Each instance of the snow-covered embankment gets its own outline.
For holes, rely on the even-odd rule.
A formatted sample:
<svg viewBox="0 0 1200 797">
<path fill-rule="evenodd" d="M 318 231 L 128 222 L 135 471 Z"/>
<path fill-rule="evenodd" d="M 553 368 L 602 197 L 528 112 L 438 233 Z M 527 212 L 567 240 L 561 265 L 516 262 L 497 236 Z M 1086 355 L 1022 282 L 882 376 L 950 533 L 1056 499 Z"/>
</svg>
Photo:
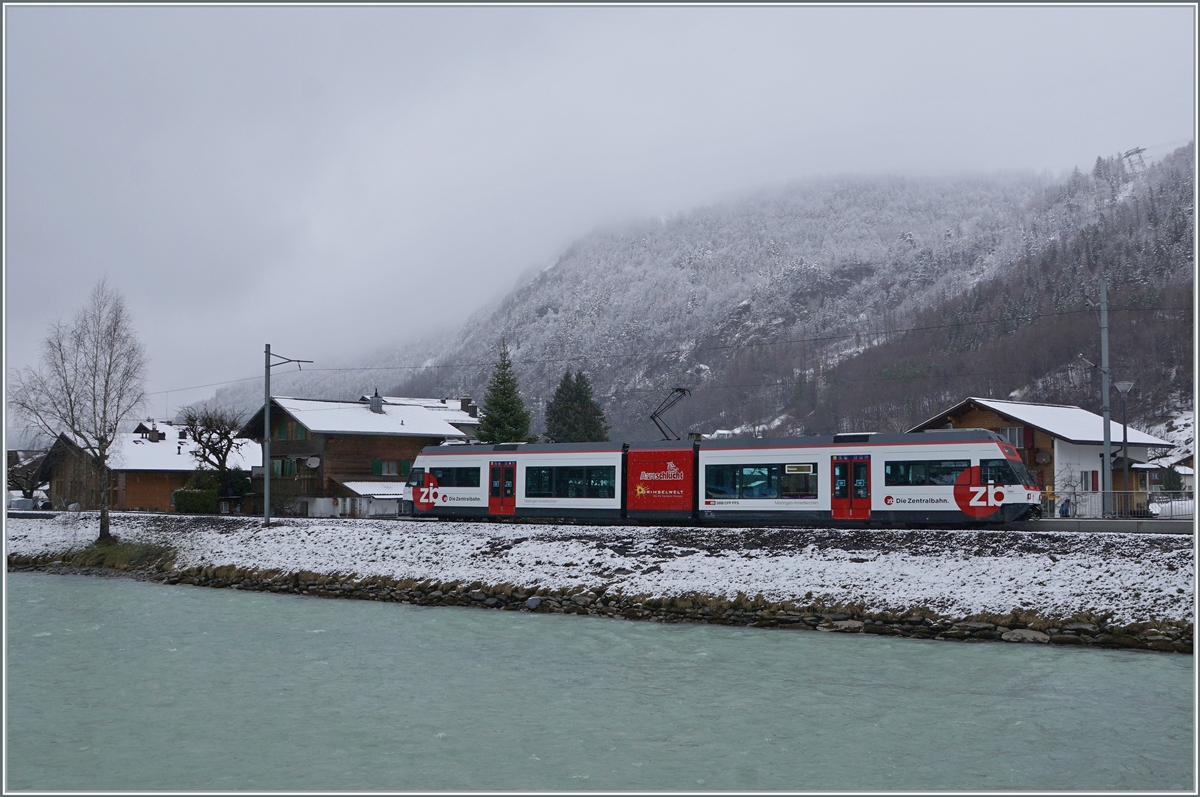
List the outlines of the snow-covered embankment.
<svg viewBox="0 0 1200 797">
<path fill-rule="evenodd" d="M 941 637 L 953 620 L 990 618 L 995 635 L 1026 624 L 1049 631 L 1075 620 L 1098 626 L 1096 634 L 1081 625 L 1076 636 L 1102 637 L 1105 625 L 1154 624 L 1173 627 L 1174 640 L 1190 638 L 1194 599 L 1193 539 L 1181 536 L 999 531 L 933 531 L 647 528 L 365 520 L 280 520 L 267 529 L 256 519 L 113 514 L 113 530 L 123 541 L 153 543 L 175 550 L 175 577 L 213 580 L 213 568 L 228 567 L 262 574 L 273 591 L 306 591 L 296 574 L 338 576 L 307 591 L 324 592 L 327 584 L 376 583 L 388 586 L 390 599 L 406 600 L 403 590 L 416 587 L 423 601 L 435 589 L 445 602 L 472 603 L 471 593 L 498 597 L 491 605 L 524 604 L 525 596 L 542 596 L 551 606 L 638 617 L 648 608 L 681 607 L 677 618 L 792 626 L 846 623 L 841 630 L 859 630 L 860 625 L 920 626 L 923 618 L 943 618 L 943 628 L 925 619 L 926 630 Z M 87 513 L 47 519 L 8 519 L 8 553 L 21 559 L 50 557 L 88 545 L 95 536 L 96 517 Z M 714 613 L 712 600 L 725 608 Z M 507 585 L 504 594 L 489 589 Z"/>
</svg>

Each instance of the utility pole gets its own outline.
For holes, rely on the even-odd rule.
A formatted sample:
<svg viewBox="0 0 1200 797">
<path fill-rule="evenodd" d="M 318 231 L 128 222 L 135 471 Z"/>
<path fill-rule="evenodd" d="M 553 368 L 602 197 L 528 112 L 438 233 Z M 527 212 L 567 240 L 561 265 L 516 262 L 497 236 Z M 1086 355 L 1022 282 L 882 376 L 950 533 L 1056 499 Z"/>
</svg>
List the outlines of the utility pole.
<svg viewBox="0 0 1200 797">
<path fill-rule="evenodd" d="M 1127 422 L 1127 394 L 1134 385 L 1133 381 L 1123 380 L 1114 384 L 1122 398 L 1123 421 L 1122 419 L 1123 431 L 1122 449 L 1123 461 L 1123 477 L 1124 509 L 1127 516 L 1132 506 L 1130 482 Z"/>
<path fill-rule="evenodd" d="M 270 442 L 271 433 L 270 420 L 270 407 L 271 395 L 270 384 L 271 368 L 277 365 L 294 362 L 298 364 L 298 370 L 302 370 L 300 363 L 310 363 L 314 361 L 302 360 L 295 360 L 272 354 L 269 342 L 265 345 L 264 390 L 264 431 L 262 448 L 264 485 L 263 500 L 264 526 L 270 526 L 270 479 L 271 475 Z M 272 356 L 278 358 L 281 362 L 271 363 Z"/>
<path fill-rule="evenodd" d="M 1112 513 L 1111 434 L 1110 421 L 1111 413 L 1109 380 L 1110 382 L 1108 347 L 1108 309 L 1106 281 L 1102 278 L 1099 283 L 1100 293 L 1101 363 L 1100 368 L 1102 380 L 1103 447 L 1101 469 L 1102 513 L 1104 517 L 1110 517 Z M 1077 358 L 1096 369 L 1095 364 L 1088 360 L 1080 353 Z M 1084 299 L 1089 307 L 1097 307 L 1090 299 Z"/>
<path fill-rule="evenodd" d="M 1109 359 L 1108 316 L 1108 305 L 1106 281 L 1102 278 L 1099 285 L 1100 289 L 1101 370 L 1102 381 L 1103 431 L 1103 516 L 1108 517 L 1112 516 L 1111 430 L 1110 426 L 1111 418 Z"/>
</svg>

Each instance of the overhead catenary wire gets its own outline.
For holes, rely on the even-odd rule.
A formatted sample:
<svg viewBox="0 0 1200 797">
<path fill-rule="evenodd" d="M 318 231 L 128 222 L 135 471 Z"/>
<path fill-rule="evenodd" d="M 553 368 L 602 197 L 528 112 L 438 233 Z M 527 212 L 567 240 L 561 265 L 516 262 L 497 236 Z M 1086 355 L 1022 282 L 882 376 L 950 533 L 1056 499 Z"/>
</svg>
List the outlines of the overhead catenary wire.
<svg viewBox="0 0 1200 797">
<path fill-rule="evenodd" d="M 646 351 L 616 354 L 581 355 L 569 357 L 514 359 L 513 364 L 528 365 L 574 363 L 585 360 L 592 361 L 678 355 L 687 352 L 713 351 L 847 340 L 862 336 L 892 336 L 918 332 L 954 329 L 963 327 L 1012 323 L 1012 319 L 991 319 L 985 320 L 939 324 L 888 330 L 876 330 L 801 338 L 716 345 L 655 351 Z M 326 372 L 411 371 L 491 367 L 492 362 L 471 362 L 415 365 L 315 368 L 303 373 Z M 249 381 L 261 380 L 262 376 L 251 376 L 188 387 L 149 392 L 148 396 L 234 384 Z M 1110 308 L 1109 313 L 1128 312 L 1195 312 L 1193 307 L 1139 307 L 1135 308 Z M 1075 310 L 1027 315 L 1024 320 L 1059 317 L 1092 312 L 1089 307 Z M 838 380 L 843 382 L 860 381 L 894 381 L 924 377 L 892 377 L 870 380 Z M 968 376 L 973 374 L 957 374 L 953 376 Z M 286 372 L 275 378 L 288 376 Z M 977 375 L 1001 375 L 997 373 Z"/>
</svg>

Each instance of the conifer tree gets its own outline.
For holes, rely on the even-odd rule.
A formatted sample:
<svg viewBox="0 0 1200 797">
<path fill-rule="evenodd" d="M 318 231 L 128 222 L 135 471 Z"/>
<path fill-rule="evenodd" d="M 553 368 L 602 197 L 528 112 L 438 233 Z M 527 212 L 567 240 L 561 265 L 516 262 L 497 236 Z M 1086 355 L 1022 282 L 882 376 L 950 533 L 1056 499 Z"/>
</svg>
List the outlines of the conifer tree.
<svg viewBox="0 0 1200 797">
<path fill-rule="evenodd" d="M 582 371 L 576 371 L 573 376 L 569 368 L 561 380 L 553 398 L 547 406 L 546 425 L 546 437 L 553 442 L 602 442 L 608 440 L 608 427 L 601 407 L 594 397 L 590 380 Z"/>
<path fill-rule="evenodd" d="M 484 415 L 478 430 L 478 439 L 483 443 L 535 442 L 538 437 L 529 435 L 530 415 L 524 405 L 519 393 L 517 378 L 513 370 L 506 342 L 501 341 L 499 356 L 496 362 L 485 393 L 483 409 Z"/>
<path fill-rule="evenodd" d="M 570 439 L 574 406 L 575 382 L 569 367 L 565 372 L 551 400 L 546 407 L 546 427 L 545 438 L 550 442 L 566 442 Z"/>
</svg>

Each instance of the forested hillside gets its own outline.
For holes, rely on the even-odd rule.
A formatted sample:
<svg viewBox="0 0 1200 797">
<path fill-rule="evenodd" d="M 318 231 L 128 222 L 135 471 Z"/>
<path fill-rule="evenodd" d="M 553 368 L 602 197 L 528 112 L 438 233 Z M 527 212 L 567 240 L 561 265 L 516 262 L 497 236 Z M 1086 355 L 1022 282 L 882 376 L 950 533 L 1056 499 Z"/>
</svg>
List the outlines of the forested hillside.
<svg viewBox="0 0 1200 797">
<path fill-rule="evenodd" d="M 454 336 L 406 347 L 370 363 L 379 368 L 407 366 L 411 368 L 297 377 L 274 392 L 348 398 L 375 388 L 397 395 L 481 395 L 501 338 L 509 345 L 536 432 L 543 429 L 544 407 L 567 367 L 587 371 L 607 414 L 614 440 L 657 437 L 648 415 L 676 384 L 694 391 L 667 416 L 676 430 L 811 433 L 868 428 L 882 431 L 906 428 L 969 394 L 1098 406 L 1098 379 L 1077 355 L 1099 362 L 1097 320 L 1084 299 L 1098 299 L 1098 280 L 1106 277 L 1110 289 L 1113 375 L 1138 382 L 1130 413 L 1148 424 L 1192 397 L 1192 145 L 1135 173 L 1119 158 L 1099 158 L 1091 169 L 1059 182 L 1036 176 L 949 178 L 853 177 L 803 182 L 785 190 L 627 228 L 598 231 L 577 241 L 554 263 L 492 307 L 478 313 Z"/>
<path fill-rule="evenodd" d="M 1098 159 L 1091 175 L 1075 174 L 1063 185 L 1048 189 L 1033 207 L 1032 222 L 1023 233 L 1025 249 L 1011 266 L 960 295 L 929 307 L 915 316 L 908 332 L 884 336 L 881 343 L 822 372 L 807 372 L 798 382 L 788 405 L 793 415 L 812 429 L 904 429 L 969 394 L 1075 405 L 1100 411 L 1100 372 L 1084 360 L 1100 364 L 1099 311 L 1086 302 L 1099 302 L 1099 281 L 1105 278 L 1109 291 L 1110 365 L 1113 382 L 1125 379 L 1136 382 L 1128 401 L 1131 413 L 1145 425 L 1165 419 L 1180 407 L 1192 405 L 1193 353 L 1193 151 L 1189 146 L 1152 165 L 1144 176 L 1125 173 L 1116 159 Z"/>
</svg>

